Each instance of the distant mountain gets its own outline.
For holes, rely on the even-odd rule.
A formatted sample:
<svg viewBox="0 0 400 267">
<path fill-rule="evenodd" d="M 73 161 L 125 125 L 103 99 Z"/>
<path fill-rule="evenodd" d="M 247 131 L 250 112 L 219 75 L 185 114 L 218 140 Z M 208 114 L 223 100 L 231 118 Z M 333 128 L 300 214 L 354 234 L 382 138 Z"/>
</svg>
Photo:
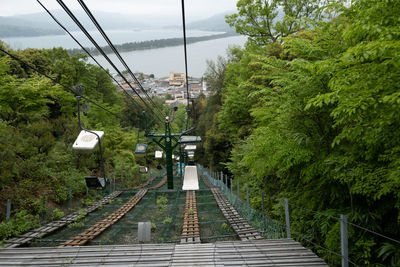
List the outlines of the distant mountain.
<svg viewBox="0 0 400 267">
<path fill-rule="evenodd" d="M 9 25 L 5 24 L 0 24 L 0 38 L 3 37 L 17 37 L 24 36 L 28 37 L 35 36 L 56 35 L 65 33 L 61 30 L 55 30 L 47 29 L 35 28 L 24 26 Z"/>
<path fill-rule="evenodd" d="M 64 32 L 53 20 L 47 13 L 42 12 L 40 13 L 36 13 L 4 17 L 0 17 L 0 37 L 31 36 L 54 34 L 63 34 Z M 105 30 L 122 29 L 147 29 L 164 26 L 163 21 L 169 21 L 169 16 L 153 18 L 149 18 L 146 16 L 135 16 L 123 14 L 111 13 L 107 12 L 93 11 L 95 17 Z M 66 28 L 72 31 L 78 31 L 79 29 L 63 10 L 53 10 L 52 13 Z M 85 27 L 88 30 L 94 30 L 96 29 L 87 16 L 83 11 L 73 11 L 75 15 Z"/>
<path fill-rule="evenodd" d="M 225 21 L 225 16 L 228 14 L 234 13 L 234 11 L 233 11 L 229 13 L 223 13 L 212 16 L 206 19 L 200 20 L 187 24 L 187 28 L 190 29 L 202 30 L 211 31 L 232 32 L 236 31 L 228 25 Z"/>
<path fill-rule="evenodd" d="M 0 17 L 0 37 L 37 36 L 42 35 L 61 34 L 65 33 L 60 28 L 46 12 L 36 13 L 4 17 Z M 181 18 L 167 14 L 163 15 L 131 15 L 97 11 L 92 11 L 95 17 L 105 30 L 126 29 L 143 29 L 181 27 L 179 24 Z M 187 28 L 191 29 L 211 31 L 234 32 L 225 21 L 225 14 L 219 14 L 206 19 L 192 22 L 187 24 Z M 79 29 L 63 10 L 53 10 L 52 13 L 66 28 L 72 31 L 78 31 Z M 85 27 L 88 30 L 94 30 L 96 29 L 87 16 L 83 11 L 73 11 L 75 15 Z"/>
<path fill-rule="evenodd" d="M 64 32 L 57 27 L 50 28 L 48 27 L 49 23 L 32 23 L 32 21 L 25 20 L 14 17 L 0 17 L 0 37 L 7 37 L 30 36 L 37 36 L 46 35 L 61 34 Z"/>
<path fill-rule="evenodd" d="M 42 13 L 37 13 L 18 15 L 7 17 L 0 17 L 0 25 L 6 25 L 24 27 L 30 27 L 40 29 L 55 30 L 59 30 L 60 28 L 46 12 L 40 12 Z M 141 19 L 127 15 L 106 12 L 92 11 L 98 21 L 103 27 L 105 29 L 118 29 L 147 28 L 151 26 L 143 23 Z M 63 10 L 53 10 L 52 13 L 68 30 L 78 30 L 79 28 L 75 24 Z M 87 16 L 83 11 L 72 11 L 75 15 L 88 30 L 94 30 L 95 27 Z"/>
</svg>

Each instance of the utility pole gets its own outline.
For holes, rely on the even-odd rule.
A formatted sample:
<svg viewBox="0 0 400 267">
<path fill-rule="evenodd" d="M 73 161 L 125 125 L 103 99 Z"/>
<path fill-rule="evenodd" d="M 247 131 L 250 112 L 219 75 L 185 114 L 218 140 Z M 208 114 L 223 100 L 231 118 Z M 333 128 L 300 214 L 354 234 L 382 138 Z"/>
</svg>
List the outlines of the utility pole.
<svg viewBox="0 0 400 267">
<path fill-rule="evenodd" d="M 173 189 L 173 168 L 172 153 L 174 149 L 178 146 L 179 142 L 178 138 L 181 134 L 173 134 L 171 133 L 170 122 L 169 117 L 166 117 L 165 124 L 165 133 L 163 134 L 157 134 L 147 133 L 147 138 L 154 142 L 155 143 L 165 152 L 166 160 L 167 181 L 168 189 Z M 175 142 L 174 144 L 172 143 Z"/>
<path fill-rule="evenodd" d="M 174 149 L 179 145 L 190 143 L 197 143 L 201 142 L 201 138 L 198 136 L 183 136 L 184 132 L 179 134 L 175 133 L 171 133 L 171 127 L 170 122 L 171 124 L 170 118 L 167 116 L 165 119 L 165 134 L 155 134 L 151 133 L 147 130 L 145 131 L 147 138 L 155 143 L 165 152 L 166 158 L 167 181 L 168 189 L 173 189 L 174 185 L 173 184 L 173 165 L 172 154 Z M 183 158 L 186 160 L 186 157 Z"/>
</svg>

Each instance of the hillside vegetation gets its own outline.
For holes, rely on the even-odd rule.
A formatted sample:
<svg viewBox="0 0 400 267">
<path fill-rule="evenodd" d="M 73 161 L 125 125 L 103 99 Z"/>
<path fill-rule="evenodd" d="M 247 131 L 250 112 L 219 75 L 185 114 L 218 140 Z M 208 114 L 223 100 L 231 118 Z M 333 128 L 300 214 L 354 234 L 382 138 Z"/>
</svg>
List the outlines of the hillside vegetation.
<svg viewBox="0 0 400 267">
<path fill-rule="evenodd" d="M 0 194 L 1 218 L 5 219 L 5 206 L 8 199 L 12 199 L 12 222 L 0 222 L 0 240 L 9 236 L 14 235 L 37 225 L 39 215 L 45 213 L 44 197 L 46 197 L 48 206 L 56 207 L 66 202 L 69 197 L 69 188 L 71 188 L 73 196 L 82 196 L 86 191 L 84 177 L 90 175 L 103 176 L 99 167 L 99 157 L 97 149 L 92 153 L 82 153 L 72 150 L 72 145 L 80 130 L 76 116 L 76 103 L 75 94 L 35 72 L 23 64 L 0 52 Z M 80 54 L 70 56 L 65 49 L 57 48 L 44 50 L 30 49 L 15 51 L 5 48 L 10 52 L 70 88 L 80 87 L 80 93 L 118 115 L 117 117 L 85 100 L 81 101 L 83 105 L 82 124 L 88 129 L 105 131 L 103 145 L 106 169 L 107 173 L 130 177 L 133 184 L 139 182 L 139 167 L 134 152 L 137 141 L 141 110 L 117 91 L 116 87 L 106 73 L 98 67 L 85 62 L 86 57 Z M 0 46 L 4 49 L 6 45 L 0 42 Z"/>
<path fill-rule="evenodd" d="M 248 36 L 249 40 L 244 49 L 232 48 L 227 57 L 210 63 L 205 77 L 213 94 L 208 98 L 199 98 L 196 102 L 198 120 L 197 131 L 205 141 L 202 152 L 196 156 L 200 162 L 214 170 L 232 173 L 235 182 L 251 187 L 251 204 L 260 209 L 260 191 L 264 191 L 269 216 L 282 220 L 282 198 L 289 198 L 289 203 L 337 217 L 341 214 L 348 215 L 349 221 L 400 240 L 400 80 L 400 1 L 356 0 L 350 7 L 342 6 L 337 2 L 326 8 L 320 9 L 321 1 L 270 1 L 242 0 L 237 2 L 238 12 L 227 17 L 227 21 L 236 28 L 237 32 Z M 341 265 L 339 258 L 305 240 L 318 244 L 340 254 L 340 222 L 331 218 L 297 209 L 292 207 L 292 223 L 295 238 L 319 253 L 333 266 Z M 350 226 L 349 230 L 350 258 L 361 266 L 400 266 L 400 249 L 394 245 Z M 279 20 L 275 20 L 279 4 L 287 15 Z"/>
</svg>

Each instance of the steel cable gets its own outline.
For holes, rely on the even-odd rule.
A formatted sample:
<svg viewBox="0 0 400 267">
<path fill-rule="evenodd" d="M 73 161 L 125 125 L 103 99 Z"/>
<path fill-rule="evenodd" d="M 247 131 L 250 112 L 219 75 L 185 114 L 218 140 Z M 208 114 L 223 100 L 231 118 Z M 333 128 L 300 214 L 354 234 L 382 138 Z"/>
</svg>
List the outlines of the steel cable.
<svg viewBox="0 0 400 267">
<path fill-rule="evenodd" d="M 108 75 L 123 91 L 132 101 L 134 103 L 141 108 L 139 104 L 132 98 L 131 98 L 129 94 L 121 84 L 104 68 L 93 56 L 74 36 L 68 31 L 64 25 L 60 22 L 55 17 L 40 1 L 41 0 L 37 0 L 37 1 L 42 7 L 57 24 L 74 40 L 89 57 Z"/>
<path fill-rule="evenodd" d="M 65 4 L 62 0 L 56 0 L 59 4 L 74 22 L 81 30 L 92 43 L 108 62 L 114 69 L 123 79 L 133 91 L 145 105 L 149 110 L 149 111 L 154 113 L 160 121 L 163 121 L 161 117 L 156 113 L 154 111 L 148 104 L 132 86 L 122 73 L 119 70 L 106 54 L 104 51 L 93 38 L 86 29 L 75 16 Z"/>
<path fill-rule="evenodd" d="M 61 86 L 76 96 L 77 95 L 75 91 L 71 88 L 59 82 L 55 79 L 31 65 L 20 58 L 12 54 L 0 47 L 0 51 L 6 54 L 12 58 L 12 59 L 16 60 L 25 65 L 29 68 L 42 75 L 49 79 L 56 84 L 60 85 Z M 88 97 L 84 96 L 81 97 L 83 98 L 96 106 L 109 113 L 119 118 L 123 118 L 121 116 L 109 110 L 92 100 Z"/>
<path fill-rule="evenodd" d="M 158 111 L 162 114 L 161 110 L 160 109 L 152 100 L 144 89 L 140 82 L 139 81 L 133 73 L 127 64 L 113 44 L 109 38 L 106 34 L 101 26 L 95 18 L 89 9 L 86 5 L 83 0 L 78 0 L 79 4 L 81 5 L 85 12 L 96 27 L 108 44 L 120 61 L 139 87 L 142 92 L 144 93 L 147 98 Z"/>
<path fill-rule="evenodd" d="M 397 240 L 384 235 L 374 231 L 366 228 L 362 226 L 349 222 L 346 223 L 355 227 L 363 230 L 381 237 L 394 242 L 400 244 L 400 241 Z M 320 215 L 330 218 L 338 220 L 342 220 L 338 217 L 326 214 L 316 211 L 302 207 L 296 205 L 291 203 L 288 204 L 291 206 L 293 206 L 299 209 L 303 210 Z"/>
</svg>

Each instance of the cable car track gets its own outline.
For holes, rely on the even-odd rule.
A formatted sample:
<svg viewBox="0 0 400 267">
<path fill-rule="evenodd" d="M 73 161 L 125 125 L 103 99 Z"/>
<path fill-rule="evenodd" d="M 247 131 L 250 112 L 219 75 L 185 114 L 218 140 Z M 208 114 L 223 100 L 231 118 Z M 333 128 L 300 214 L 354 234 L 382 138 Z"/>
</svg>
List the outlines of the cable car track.
<svg viewBox="0 0 400 267">
<path fill-rule="evenodd" d="M 141 189 L 147 186 L 153 182 L 157 177 L 158 176 L 154 176 L 154 177 L 149 179 L 144 183 L 138 186 L 131 188 L 121 190 L 123 191 L 128 191 L 136 189 Z"/>
<path fill-rule="evenodd" d="M 41 238 L 50 234 L 61 228 L 66 226 L 76 221 L 80 215 L 77 211 L 60 218 L 60 220 L 52 221 L 43 226 L 14 237 L 6 241 L 2 246 L 11 248 L 18 247 L 22 245 L 27 244 L 33 241 L 38 238 Z M 106 204 L 111 200 L 119 196 L 122 192 L 127 190 L 119 190 L 112 193 L 91 205 L 85 209 L 85 213 L 90 213 L 96 210 L 100 207 Z M 134 189 L 142 188 L 152 183 L 156 177 L 150 179 L 143 184 L 136 187 Z M 162 186 L 166 181 L 166 177 L 164 177 L 160 184 L 154 186 L 145 190 L 150 190 L 155 189 Z"/>
<path fill-rule="evenodd" d="M 229 202 L 218 188 L 211 184 L 211 182 L 203 175 L 201 175 L 203 182 L 210 188 L 217 203 L 220 209 L 230 224 L 233 229 L 237 234 L 242 241 L 264 239 L 261 235 L 254 227 L 250 226 L 244 218 L 240 216 L 240 215 L 236 210 Z"/>
<path fill-rule="evenodd" d="M 160 187 L 165 184 L 167 180 L 167 176 L 163 176 L 165 177 L 156 185 L 148 188 L 144 188 L 138 191 L 130 200 L 117 210 L 106 218 L 92 226 L 88 229 L 74 237 L 65 242 L 59 245 L 62 247 L 71 246 L 82 246 L 103 232 L 108 228 L 115 223 L 120 219 L 134 207 L 146 194 L 150 190 L 156 189 Z"/>
<path fill-rule="evenodd" d="M 186 192 L 186 200 L 183 226 L 181 238 L 181 243 L 200 243 L 200 237 L 198 219 L 196 200 L 196 196 L 195 191 L 190 190 Z"/>
<path fill-rule="evenodd" d="M 80 216 L 78 212 L 74 212 L 67 215 L 58 220 L 50 222 L 43 226 L 39 228 L 34 229 L 30 231 L 12 238 L 6 241 L 3 246 L 11 248 L 16 247 L 32 242 L 34 239 L 43 237 L 67 225 L 76 221 L 79 216 Z M 85 209 L 85 213 L 90 213 L 96 210 L 101 206 L 106 204 L 111 200 L 119 196 L 123 191 L 116 191 L 111 194 L 103 198 Z"/>
<path fill-rule="evenodd" d="M 59 246 L 82 246 L 99 235 L 122 218 L 126 214 L 144 197 L 149 190 L 153 190 L 159 188 L 167 182 L 167 176 L 164 176 L 162 180 L 157 184 L 147 188 L 143 188 L 154 181 L 154 178 L 135 188 L 141 188 L 131 199 L 113 213 L 106 218 L 92 226 L 83 232 L 63 243 Z M 248 240 L 263 239 L 258 231 L 247 223 L 227 200 L 219 189 L 212 184 L 205 176 L 200 175 L 205 185 L 210 188 L 219 208 L 234 230 L 241 240 Z M 195 191 L 186 191 L 186 200 L 183 224 L 181 238 L 181 243 L 201 243 L 198 219 Z M 53 232 L 60 228 L 65 226 L 73 222 L 78 218 L 79 214 L 75 212 L 66 216 L 59 220 L 51 222 L 42 227 L 6 241 L 5 247 L 16 247 L 31 242 L 36 238 L 40 238 Z M 85 212 L 89 213 L 99 208 L 100 206 L 117 197 L 124 191 L 116 191 L 87 208 Z"/>
</svg>

